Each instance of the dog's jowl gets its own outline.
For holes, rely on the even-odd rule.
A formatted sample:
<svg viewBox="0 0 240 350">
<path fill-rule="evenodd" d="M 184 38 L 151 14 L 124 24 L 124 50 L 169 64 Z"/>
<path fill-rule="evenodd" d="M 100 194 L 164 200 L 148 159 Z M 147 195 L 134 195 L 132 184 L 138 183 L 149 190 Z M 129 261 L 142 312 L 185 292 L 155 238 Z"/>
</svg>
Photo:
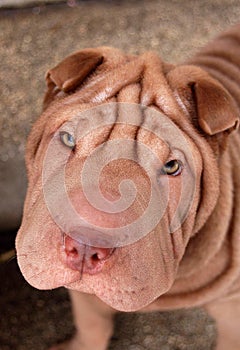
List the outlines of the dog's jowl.
<svg viewBox="0 0 240 350">
<path fill-rule="evenodd" d="M 106 350 L 113 330 L 113 316 L 116 311 L 166 310 L 203 305 L 215 319 L 218 329 L 217 350 L 240 350 L 239 322 L 240 318 L 240 164 L 239 156 L 240 140 L 238 129 L 240 110 L 240 24 L 217 38 L 190 60 L 181 65 L 174 65 L 163 62 L 157 54 L 150 52 L 137 56 L 125 54 L 116 49 L 104 47 L 79 51 L 68 57 L 47 73 L 47 91 L 45 95 L 43 113 L 32 128 L 26 148 L 26 161 L 28 172 L 28 187 L 22 224 L 17 236 L 16 244 L 20 269 L 28 282 L 38 289 L 50 289 L 64 286 L 70 290 L 77 332 L 72 340 L 50 348 L 61 350 Z"/>
</svg>

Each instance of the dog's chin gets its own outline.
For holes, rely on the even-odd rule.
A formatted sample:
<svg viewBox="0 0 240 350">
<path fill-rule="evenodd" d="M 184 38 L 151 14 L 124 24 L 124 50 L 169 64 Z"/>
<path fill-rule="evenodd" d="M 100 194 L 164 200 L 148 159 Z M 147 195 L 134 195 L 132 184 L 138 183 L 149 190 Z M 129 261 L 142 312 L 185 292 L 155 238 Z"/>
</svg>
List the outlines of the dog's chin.
<svg viewBox="0 0 240 350">
<path fill-rule="evenodd" d="M 108 305 L 114 309 L 118 311 L 125 312 L 133 312 L 142 310 L 167 291 L 162 289 L 157 291 L 149 285 L 141 285 L 127 288 L 121 285 L 115 286 L 104 285 L 104 283 L 96 283 L 96 285 L 92 286 L 91 283 L 87 284 L 86 280 L 83 276 L 84 283 L 77 281 L 78 282 L 73 282 L 65 286 L 64 287 L 70 290 L 73 290 L 89 294 L 94 294 L 101 300 Z"/>
<path fill-rule="evenodd" d="M 124 247 L 120 247 L 114 250 L 114 253 L 110 255 L 99 272 L 95 274 L 86 273 L 84 269 L 80 270 L 73 270 L 67 263 L 62 237 L 59 228 L 51 222 L 44 230 L 40 230 L 39 222 L 35 219 L 29 225 L 29 220 L 24 221 L 18 233 L 16 244 L 18 255 L 18 262 L 22 273 L 29 284 L 38 289 L 45 290 L 54 289 L 63 286 L 86 293 L 94 294 L 107 304 L 116 309 L 122 311 L 133 311 L 141 309 L 152 302 L 161 295 L 167 292 L 171 287 L 176 276 L 178 261 L 174 255 L 174 251 L 172 248 L 172 240 L 180 236 L 175 234 L 172 236 L 159 229 L 150 233 L 137 242 Z M 181 244 L 181 253 L 184 249 L 184 245 Z M 44 209 L 40 212 L 44 215 Z"/>
<path fill-rule="evenodd" d="M 157 254 L 157 252 L 146 259 L 146 255 L 149 255 L 149 251 L 144 251 L 137 243 L 134 250 L 133 247 L 118 248 L 105 264 L 103 269 L 99 273 L 92 275 L 83 271 L 80 278 L 73 280 L 69 283 L 64 285 L 64 287 L 81 292 L 93 294 L 110 306 L 118 311 L 131 312 L 143 309 L 160 296 L 168 291 L 171 287 L 174 280 L 174 274 L 166 270 L 163 263 L 160 267 L 156 264 L 161 260 Z"/>
<path fill-rule="evenodd" d="M 95 295 L 104 302 L 118 311 L 131 312 L 139 310 L 145 307 L 151 303 L 161 295 L 167 292 L 171 287 L 173 280 L 168 277 L 166 272 L 153 265 L 153 261 L 146 261 L 144 264 L 144 259 L 140 259 L 134 266 L 134 260 L 129 260 L 122 254 L 118 254 L 121 249 L 117 249 L 106 264 L 106 268 L 96 274 L 91 274 L 72 270 L 66 266 L 62 265 L 55 266 L 55 268 L 47 267 L 44 269 L 37 269 L 31 264 L 22 263 L 21 255 L 18 257 L 22 273 L 29 284 L 38 289 L 43 290 L 55 289 L 63 286 L 68 289 Z M 124 262 L 120 264 L 121 255 Z M 148 267 L 152 263 L 152 271 Z M 118 256 L 117 260 L 115 256 Z"/>
</svg>

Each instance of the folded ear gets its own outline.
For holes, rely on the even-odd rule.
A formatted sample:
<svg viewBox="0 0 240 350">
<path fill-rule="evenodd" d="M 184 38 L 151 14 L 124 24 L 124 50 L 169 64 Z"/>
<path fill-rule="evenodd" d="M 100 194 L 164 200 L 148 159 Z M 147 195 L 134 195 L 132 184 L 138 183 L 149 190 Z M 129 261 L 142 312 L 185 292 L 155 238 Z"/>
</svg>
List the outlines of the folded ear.
<svg viewBox="0 0 240 350">
<path fill-rule="evenodd" d="M 239 112 L 236 103 L 226 89 L 218 81 L 213 78 L 206 72 L 200 68 L 193 66 L 180 66 L 170 72 L 168 76 L 169 82 L 172 88 L 175 92 L 181 104 L 183 104 L 190 114 L 196 120 L 198 127 L 208 135 L 214 135 L 225 132 L 230 132 L 237 128 L 239 124 Z"/>
<path fill-rule="evenodd" d="M 101 64 L 103 60 L 102 54 L 96 49 L 84 49 L 86 50 L 79 51 L 67 57 L 56 66 L 48 71 L 46 75 L 47 89 L 44 99 L 44 109 L 48 106 L 50 102 L 54 99 L 56 95 L 62 92 L 63 95 L 71 92 L 75 90 L 84 80 L 87 76 L 97 68 L 97 66 Z"/>
</svg>

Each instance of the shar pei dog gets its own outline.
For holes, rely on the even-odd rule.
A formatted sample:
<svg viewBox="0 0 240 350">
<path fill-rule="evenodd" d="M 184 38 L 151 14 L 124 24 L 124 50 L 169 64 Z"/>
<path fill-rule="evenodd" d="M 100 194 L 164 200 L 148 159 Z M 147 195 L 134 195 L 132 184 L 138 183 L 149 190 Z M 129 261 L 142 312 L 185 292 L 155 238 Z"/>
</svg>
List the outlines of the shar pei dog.
<svg viewBox="0 0 240 350">
<path fill-rule="evenodd" d="M 85 49 L 70 55 L 46 74 L 47 85 L 42 114 L 33 127 L 26 146 L 26 161 L 28 176 L 28 187 L 22 223 L 16 241 L 18 261 L 22 274 L 31 285 L 39 289 L 52 289 L 62 286 L 69 288 L 77 332 L 72 339 L 51 348 L 61 350 L 106 350 L 113 330 L 113 317 L 115 312 L 165 310 L 203 306 L 215 318 L 218 331 L 217 350 L 240 350 L 239 321 L 240 317 L 240 140 L 238 129 L 240 105 L 240 25 L 236 25 L 218 37 L 185 63 L 177 65 L 166 63 L 153 51 L 138 56 L 125 54 L 117 49 L 105 47 Z"/>
</svg>

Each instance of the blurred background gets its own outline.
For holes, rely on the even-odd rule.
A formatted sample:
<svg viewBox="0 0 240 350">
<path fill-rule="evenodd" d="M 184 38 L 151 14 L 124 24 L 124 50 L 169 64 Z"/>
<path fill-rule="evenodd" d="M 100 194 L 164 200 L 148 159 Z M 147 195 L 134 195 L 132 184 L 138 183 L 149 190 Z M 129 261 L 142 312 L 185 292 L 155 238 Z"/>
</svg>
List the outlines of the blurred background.
<svg viewBox="0 0 240 350">
<path fill-rule="evenodd" d="M 90 1 L 70 0 L 66 1 L 50 0 L 0 0 L 0 316 L 0 350 L 44 350 L 47 345 L 71 335 L 73 331 L 70 306 L 65 290 L 39 292 L 28 286 L 19 273 L 14 256 L 14 241 L 21 219 L 24 198 L 27 184 L 24 161 L 24 149 L 27 136 L 32 124 L 40 114 L 45 85 L 44 77 L 47 70 L 55 65 L 63 58 L 72 52 L 83 48 L 106 45 L 120 48 L 131 53 L 140 53 L 146 50 L 155 50 L 167 61 L 175 63 L 184 61 L 218 33 L 240 21 L 240 0 L 154 0 Z M 214 323 L 203 310 L 198 309 L 191 311 L 187 310 L 143 316 L 137 315 L 119 315 L 116 322 L 116 332 L 111 344 L 111 349 L 150 350 L 213 349 L 216 333 Z"/>
</svg>

